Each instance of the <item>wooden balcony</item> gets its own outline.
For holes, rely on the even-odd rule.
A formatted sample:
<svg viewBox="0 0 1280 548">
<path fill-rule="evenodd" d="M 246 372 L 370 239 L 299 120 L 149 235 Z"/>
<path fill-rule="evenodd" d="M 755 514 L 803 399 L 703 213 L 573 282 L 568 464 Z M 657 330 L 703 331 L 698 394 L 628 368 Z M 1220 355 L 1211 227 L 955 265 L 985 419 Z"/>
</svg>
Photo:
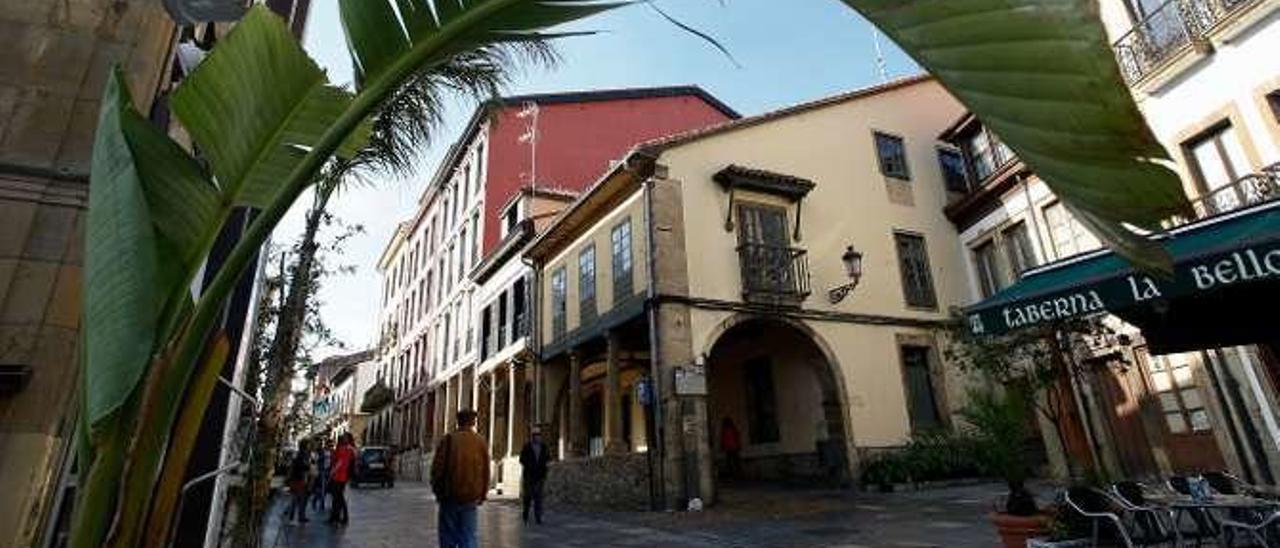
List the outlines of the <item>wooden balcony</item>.
<svg viewBox="0 0 1280 548">
<path fill-rule="evenodd" d="M 782 306 L 798 306 L 810 293 L 807 253 L 805 249 L 749 243 L 739 245 L 737 249 L 740 262 L 743 298 L 749 302 Z"/>
</svg>

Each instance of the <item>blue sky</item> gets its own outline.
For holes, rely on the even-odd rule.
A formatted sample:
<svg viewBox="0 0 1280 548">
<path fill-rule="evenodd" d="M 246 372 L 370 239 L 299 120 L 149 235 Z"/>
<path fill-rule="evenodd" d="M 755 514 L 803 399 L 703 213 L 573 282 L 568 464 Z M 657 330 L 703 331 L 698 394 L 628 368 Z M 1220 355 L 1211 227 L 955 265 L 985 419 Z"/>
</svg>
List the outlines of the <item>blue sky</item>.
<svg viewBox="0 0 1280 548">
<path fill-rule="evenodd" d="M 562 62 L 553 70 L 532 69 L 521 75 L 508 91 L 512 94 L 667 85 L 699 85 L 744 115 L 748 116 L 879 82 L 871 28 L 865 20 L 837 0 L 688 0 L 657 0 L 659 7 L 679 20 L 715 37 L 735 56 L 737 66 L 713 47 L 668 22 L 647 6 L 635 5 L 573 24 L 572 29 L 601 31 L 596 35 L 559 41 Z M 349 243 L 343 262 L 357 266 L 356 274 L 328 280 L 320 295 L 325 321 L 351 349 L 363 348 L 373 342 L 379 295 L 375 262 L 398 222 L 413 213 L 417 199 L 444 150 L 456 139 L 474 105 L 459 100 L 450 110 L 431 147 L 421 153 L 419 175 L 406 180 L 382 180 L 369 187 L 355 188 L 341 195 L 332 211 L 347 222 L 364 225 L 366 232 Z M 351 71 L 335 0 L 313 0 L 304 46 L 335 82 L 349 82 Z M 880 37 L 889 78 L 916 73 L 920 69 L 887 39 Z M 274 236 L 278 242 L 291 241 L 300 230 L 305 196 Z"/>
</svg>

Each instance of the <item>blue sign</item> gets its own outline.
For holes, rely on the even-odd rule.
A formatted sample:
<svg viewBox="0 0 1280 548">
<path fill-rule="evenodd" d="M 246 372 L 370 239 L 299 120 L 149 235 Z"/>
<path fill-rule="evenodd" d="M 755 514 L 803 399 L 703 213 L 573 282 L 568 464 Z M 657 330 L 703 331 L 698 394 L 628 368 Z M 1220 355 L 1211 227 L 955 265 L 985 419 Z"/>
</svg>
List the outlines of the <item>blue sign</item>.
<svg viewBox="0 0 1280 548">
<path fill-rule="evenodd" d="M 651 381 L 647 378 L 643 378 L 636 383 L 635 388 L 636 399 L 641 405 L 648 406 L 653 404 L 653 389 Z"/>
</svg>

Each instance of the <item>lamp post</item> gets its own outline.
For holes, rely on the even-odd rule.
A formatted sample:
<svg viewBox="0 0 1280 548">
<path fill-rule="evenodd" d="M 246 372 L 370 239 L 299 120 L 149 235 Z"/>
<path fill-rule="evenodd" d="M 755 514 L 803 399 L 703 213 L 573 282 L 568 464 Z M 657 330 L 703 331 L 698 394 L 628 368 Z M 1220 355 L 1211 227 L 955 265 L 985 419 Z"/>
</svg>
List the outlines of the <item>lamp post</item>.
<svg viewBox="0 0 1280 548">
<path fill-rule="evenodd" d="M 836 304 L 842 301 L 858 284 L 862 275 L 862 253 L 854 249 L 853 245 L 849 245 L 841 257 L 846 273 L 850 280 L 850 282 L 828 290 L 828 299 L 831 304 Z"/>
</svg>

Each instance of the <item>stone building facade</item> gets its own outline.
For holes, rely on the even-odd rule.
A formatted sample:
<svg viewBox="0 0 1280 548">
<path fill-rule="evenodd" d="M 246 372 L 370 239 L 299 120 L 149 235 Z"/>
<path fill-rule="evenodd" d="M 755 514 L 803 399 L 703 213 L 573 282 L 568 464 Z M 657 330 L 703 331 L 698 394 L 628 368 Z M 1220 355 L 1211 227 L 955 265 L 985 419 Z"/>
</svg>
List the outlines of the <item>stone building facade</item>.
<svg viewBox="0 0 1280 548">
<path fill-rule="evenodd" d="M 28 546 L 45 537 L 45 520 L 58 499 L 60 477 L 66 467 L 75 414 L 84 228 L 92 145 L 101 93 L 111 66 L 119 62 L 138 107 L 146 113 L 164 77 L 173 46 L 175 27 L 159 3 L 98 1 L 51 2 L 22 0 L 6 5 L 0 33 L 5 39 L 6 59 L 0 68 L 0 456 L 0 546 Z"/>
<path fill-rule="evenodd" d="M 929 77 L 913 77 L 639 145 L 569 208 L 525 253 L 537 270 L 538 421 L 547 423 L 565 458 L 552 466 L 580 470 L 561 474 L 592 476 L 600 458 L 643 453 L 653 507 L 681 508 L 694 498 L 713 503 L 728 471 L 720 439 L 731 423 L 743 440 L 741 475 L 748 479 L 849 484 L 866 453 L 903 444 L 917 431 L 949 425 L 961 404 L 966 381 L 945 364 L 939 332 L 954 306 L 966 300 L 962 258 L 953 245 L 955 232 L 941 211 L 947 199 L 935 149 L 937 132 L 962 112 L 960 105 Z M 559 496 L 589 505 L 593 492 L 583 485 L 582 491 Z"/>
</svg>

